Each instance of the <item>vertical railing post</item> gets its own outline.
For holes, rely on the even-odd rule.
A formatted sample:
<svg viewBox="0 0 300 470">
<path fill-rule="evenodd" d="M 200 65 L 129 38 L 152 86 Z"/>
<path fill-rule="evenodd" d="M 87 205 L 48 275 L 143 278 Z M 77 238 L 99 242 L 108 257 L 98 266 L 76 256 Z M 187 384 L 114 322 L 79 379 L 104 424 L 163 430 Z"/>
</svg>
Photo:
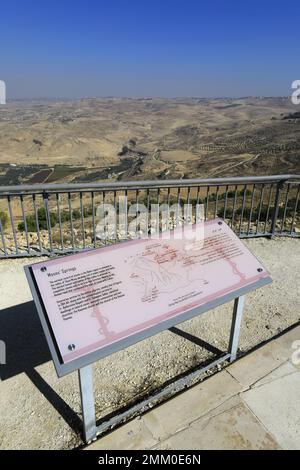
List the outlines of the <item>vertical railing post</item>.
<svg viewBox="0 0 300 470">
<path fill-rule="evenodd" d="M 232 321 L 231 328 L 229 343 L 230 362 L 232 362 L 236 359 L 239 341 L 240 331 L 243 311 L 245 296 L 240 296 L 234 300 L 234 305 Z"/>
<path fill-rule="evenodd" d="M 10 222 L 12 229 L 13 236 L 15 247 L 15 253 L 13 254 L 19 254 L 18 244 L 16 232 L 15 227 L 14 217 L 13 214 L 13 210 L 11 202 L 11 195 L 8 195 L 7 198 L 8 205 L 9 211 Z"/>
<path fill-rule="evenodd" d="M 272 239 L 275 235 L 276 228 L 276 224 L 278 217 L 281 192 L 282 186 L 283 188 L 284 181 L 280 181 L 277 183 L 276 192 L 274 206 L 274 210 L 273 215 L 271 229 L 271 237 Z"/>
<path fill-rule="evenodd" d="M 85 442 L 89 442 L 96 437 L 96 427 L 95 406 L 94 399 L 93 384 L 92 365 L 88 365 L 78 370 L 81 400 L 83 421 L 83 428 L 84 438 Z"/>
<path fill-rule="evenodd" d="M 47 192 L 43 192 L 43 198 L 45 211 L 46 221 L 48 233 L 49 241 L 49 246 L 50 252 L 52 255 L 53 249 L 52 241 L 51 222 L 51 217 L 49 211 L 49 203 L 48 194 Z"/>
<path fill-rule="evenodd" d="M 4 232 L 4 228 L 2 224 L 1 217 L 1 213 L 0 216 L 0 230 L 2 243 L 3 249 L 3 253 L 4 251 L 5 256 L 8 256 L 8 254 L 6 246 Z"/>
</svg>

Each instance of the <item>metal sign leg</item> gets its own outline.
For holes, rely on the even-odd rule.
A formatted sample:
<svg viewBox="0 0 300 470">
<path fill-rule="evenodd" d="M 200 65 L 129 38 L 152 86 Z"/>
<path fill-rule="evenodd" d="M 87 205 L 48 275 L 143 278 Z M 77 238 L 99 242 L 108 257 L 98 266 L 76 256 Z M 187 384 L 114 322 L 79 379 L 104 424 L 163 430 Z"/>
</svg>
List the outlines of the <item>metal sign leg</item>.
<svg viewBox="0 0 300 470">
<path fill-rule="evenodd" d="M 232 321 L 231 328 L 229 344 L 230 362 L 234 361 L 236 359 L 239 340 L 241 323 L 243 311 L 245 297 L 241 296 L 234 300 L 234 305 Z"/>
<path fill-rule="evenodd" d="M 83 420 L 84 439 L 87 442 L 96 437 L 96 425 L 95 408 L 93 388 L 93 382 L 92 367 L 93 366 L 89 365 L 78 370 L 80 390 L 82 410 Z"/>
</svg>

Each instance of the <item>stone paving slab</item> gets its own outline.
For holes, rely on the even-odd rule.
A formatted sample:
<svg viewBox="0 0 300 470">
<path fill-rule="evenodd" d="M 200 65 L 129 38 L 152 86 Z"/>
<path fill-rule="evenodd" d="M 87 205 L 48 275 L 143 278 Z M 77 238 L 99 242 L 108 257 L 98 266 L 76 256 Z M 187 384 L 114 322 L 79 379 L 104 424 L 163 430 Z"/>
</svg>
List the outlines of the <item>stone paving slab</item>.
<svg viewBox="0 0 300 470">
<path fill-rule="evenodd" d="M 252 412 L 264 425 L 267 430 L 272 434 L 279 445 L 284 449 L 300 450 L 300 372 L 296 367 L 293 371 L 289 370 L 294 367 L 289 364 L 288 367 L 280 366 L 285 369 L 283 375 L 279 378 L 278 369 L 272 378 L 272 372 L 268 377 L 269 381 L 259 385 L 248 391 L 243 394 L 244 401 Z"/>
<path fill-rule="evenodd" d="M 146 413 L 143 418 L 146 425 L 156 439 L 162 440 L 174 433 L 189 426 L 192 422 L 206 414 L 220 405 L 229 398 L 237 394 L 242 388 L 238 382 L 234 379 L 225 371 L 221 371 L 208 380 L 170 400 L 163 405 L 153 409 L 150 413 Z"/>
<path fill-rule="evenodd" d="M 287 333 L 281 336 L 276 339 L 276 348 L 274 348 L 274 343 L 272 342 L 267 343 L 267 344 L 231 365 L 229 370 L 231 375 L 245 388 L 246 388 L 252 385 L 270 372 L 270 368 L 274 370 L 279 367 L 287 361 L 291 361 L 294 350 L 292 346 L 295 341 L 300 340 L 299 330 L 296 327 Z M 287 357 L 287 350 L 289 351 L 289 355 Z"/>
<path fill-rule="evenodd" d="M 103 438 L 92 444 L 86 449 L 109 450 L 107 449 L 122 450 L 128 450 L 141 449 L 145 450 L 153 448 L 159 442 L 151 433 L 142 419 L 135 419 L 120 427 L 117 431 L 117 435 L 115 432 L 109 434 Z"/>
<path fill-rule="evenodd" d="M 173 435 L 158 445 L 152 448 L 157 450 L 168 449 L 176 450 L 178 449 L 197 450 L 201 449 L 214 450 L 222 449 L 225 450 L 259 450 L 278 449 L 279 447 L 272 435 L 262 426 L 260 422 L 255 416 L 240 399 L 239 402 L 233 404 L 225 410 L 217 414 L 213 417 L 206 417 L 196 420 L 186 429 Z"/>
<path fill-rule="evenodd" d="M 292 345 L 296 338 L 300 339 L 300 325 L 285 334 L 244 357 L 220 372 L 147 413 L 143 416 L 121 427 L 87 447 L 88 450 L 104 449 L 109 450 L 120 449 L 120 442 L 124 449 L 148 449 L 151 444 L 150 434 L 155 442 L 151 449 L 176 449 L 183 450 L 206 449 L 255 449 L 259 450 L 276 449 L 300 449 L 300 368 L 291 361 L 293 350 Z M 135 428 L 145 435 L 136 436 Z"/>
</svg>

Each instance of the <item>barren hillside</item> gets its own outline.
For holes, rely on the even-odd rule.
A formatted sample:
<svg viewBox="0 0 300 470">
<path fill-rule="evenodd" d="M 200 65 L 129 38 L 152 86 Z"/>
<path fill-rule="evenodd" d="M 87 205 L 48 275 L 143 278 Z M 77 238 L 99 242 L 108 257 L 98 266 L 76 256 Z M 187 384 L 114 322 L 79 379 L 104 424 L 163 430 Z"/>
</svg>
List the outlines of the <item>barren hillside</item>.
<svg viewBox="0 0 300 470">
<path fill-rule="evenodd" d="M 24 182 L 36 183 L 41 182 L 122 180 L 136 179 L 175 178 L 286 173 L 299 173 L 300 119 L 296 108 L 288 98 L 249 98 L 239 99 L 96 99 L 50 102 L 13 102 L 0 108 L 0 184 L 18 184 Z"/>
</svg>

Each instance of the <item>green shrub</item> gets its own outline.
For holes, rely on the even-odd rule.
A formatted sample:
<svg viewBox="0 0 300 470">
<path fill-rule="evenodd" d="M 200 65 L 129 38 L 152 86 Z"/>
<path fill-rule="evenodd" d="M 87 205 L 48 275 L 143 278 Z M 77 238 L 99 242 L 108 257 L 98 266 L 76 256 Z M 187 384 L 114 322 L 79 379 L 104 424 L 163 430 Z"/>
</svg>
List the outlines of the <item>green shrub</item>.
<svg viewBox="0 0 300 470">
<path fill-rule="evenodd" d="M 41 230 L 45 230 L 49 227 L 47 227 L 46 211 L 44 207 L 37 210 L 39 229 Z M 31 232 L 37 232 L 36 219 L 35 215 L 30 215 L 26 217 L 27 230 Z M 59 222 L 59 218 L 57 212 L 49 211 L 50 224 L 52 228 Z M 68 210 L 64 210 L 66 211 L 61 211 L 60 217 L 62 223 L 70 222 L 70 214 Z M 72 220 L 77 220 L 81 218 L 81 211 L 78 209 L 74 209 L 72 212 Z M 18 231 L 25 231 L 25 225 L 24 220 L 18 224 Z M 84 215 L 85 217 L 92 214 L 92 208 L 87 208 L 89 209 L 84 210 Z"/>
<path fill-rule="evenodd" d="M 92 215 L 93 214 L 93 210 L 92 206 L 90 206 L 88 207 L 83 209 L 84 218 L 85 217 L 87 217 Z"/>
<path fill-rule="evenodd" d="M 77 220 L 81 218 L 81 213 L 79 209 L 74 209 L 72 213 L 72 216 L 74 220 Z"/>
<path fill-rule="evenodd" d="M 3 230 L 6 226 L 8 221 L 8 217 L 6 212 L 0 211 L 0 218 Z"/>
<path fill-rule="evenodd" d="M 225 218 L 228 219 L 232 217 L 233 211 L 231 207 L 227 207 L 226 209 Z M 217 213 L 217 216 L 223 218 L 224 214 L 224 207 L 222 208 L 220 208 Z"/>
<path fill-rule="evenodd" d="M 38 209 L 37 213 L 39 228 L 40 230 L 44 230 L 47 229 L 46 211 L 44 207 L 39 209 Z M 36 219 L 35 215 L 30 215 L 25 218 L 27 219 L 26 220 L 27 230 L 31 232 L 36 232 L 37 230 Z M 50 223 L 51 227 L 55 226 L 58 220 L 57 215 L 55 212 L 49 212 Z M 18 230 L 20 231 L 24 231 L 25 229 L 25 225 L 24 221 L 18 224 Z"/>
<path fill-rule="evenodd" d="M 197 202 L 199 203 L 197 204 L 203 204 L 204 202 L 201 198 L 197 199 L 198 198 L 192 198 L 190 199 L 190 203 L 192 206 L 196 206 Z"/>
<path fill-rule="evenodd" d="M 239 193 L 242 197 L 244 194 L 244 192 L 246 196 L 250 196 L 252 195 L 252 191 L 248 189 L 244 190 L 246 189 L 244 189 L 239 192 Z"/>
</svg>

